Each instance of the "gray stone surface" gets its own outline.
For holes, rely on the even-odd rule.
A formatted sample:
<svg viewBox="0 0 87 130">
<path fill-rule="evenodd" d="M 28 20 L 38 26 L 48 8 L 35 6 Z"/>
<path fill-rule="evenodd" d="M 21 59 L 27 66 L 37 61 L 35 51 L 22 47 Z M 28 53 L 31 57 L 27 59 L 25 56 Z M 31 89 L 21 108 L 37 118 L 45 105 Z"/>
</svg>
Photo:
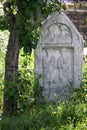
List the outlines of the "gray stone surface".
<svg viewBox="0 0 87 130">
<path fill-rule="evenodd" d="M 46 19 L 43 23 L 42 32 L 39 42 L 35 51 L 35 76 L 37 76 L 41 75 L 41 77 L 39 81 L 40 85 L 43 86 L 43 96 L 47 98 L 49 100 L 58 101 L 66 99 L 67 96 L 69 96 L 73 89 L 79 87 L 82 75 L 82 64 L 83 46 L 83 41 L 82 37 L 70 20 L 63 12 L 60 14 L 57 12 L 55 12 Z"/>
</svg>

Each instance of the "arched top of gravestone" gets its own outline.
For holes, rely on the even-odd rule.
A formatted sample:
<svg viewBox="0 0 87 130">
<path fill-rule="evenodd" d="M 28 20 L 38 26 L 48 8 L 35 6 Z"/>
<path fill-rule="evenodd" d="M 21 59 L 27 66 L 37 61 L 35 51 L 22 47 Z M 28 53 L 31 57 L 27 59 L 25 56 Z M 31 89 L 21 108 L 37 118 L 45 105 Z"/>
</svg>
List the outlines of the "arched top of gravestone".
<svg viewBox="0 0 87 130">
<path fill-rule="evenodd" d="M 76 46 L 80 44 L 82 44 L 82 37 L 73 24 L 69 18 L 62 12 L 60 14 L 57 12 L 55 12 L 47 18 L 42 24 L 42 33 L 39 41 L 39 45 L 42 44 L 49 45 L 53 45 L 55 44 L 60 45 L 58 44 L 65 45 L 63 44 L 67 45 L 71 45 L 75 46 L 74 45 Z"/>
</svg>

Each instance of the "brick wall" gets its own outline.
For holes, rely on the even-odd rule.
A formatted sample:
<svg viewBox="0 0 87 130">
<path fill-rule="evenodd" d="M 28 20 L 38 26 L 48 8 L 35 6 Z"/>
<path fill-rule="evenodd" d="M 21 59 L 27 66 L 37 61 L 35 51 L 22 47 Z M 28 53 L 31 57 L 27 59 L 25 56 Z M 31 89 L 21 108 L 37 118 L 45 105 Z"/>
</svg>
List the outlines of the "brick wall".
<svg viewBox="0 0 87 130">
<path fill-rule="evenodd" d="M 84 46 L 87 47 L 87 11 L 85 10 L 77 10 L 73 9 L 69 9 L 65 11 L 66 15 L 69 17 L 76 27 L 77 29 L 80 33 L 81 34 L 83 35 L 84 41 Z"/>
</svg>

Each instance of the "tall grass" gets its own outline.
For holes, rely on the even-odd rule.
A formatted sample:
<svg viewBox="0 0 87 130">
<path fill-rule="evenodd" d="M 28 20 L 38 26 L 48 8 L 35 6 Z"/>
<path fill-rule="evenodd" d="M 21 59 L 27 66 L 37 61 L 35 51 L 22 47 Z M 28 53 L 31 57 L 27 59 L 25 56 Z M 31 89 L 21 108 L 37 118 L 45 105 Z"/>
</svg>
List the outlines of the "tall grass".
<svg viewBox="0 0 87 130">
<path fill-rule="evenodd" d="M 43 106 L 32 107 L 29 111 L 28 108 L 25 112 L 9 117 L 11 116 L 6 117 L 1 120 L 1 130 L 86 130 L 87 128 L 87 102 L 85 100 L 83 95 L 84 95 L 81 91 L 83 90 L 81 89 L 76 92 L 74 92 L 70 98 L 70 99 L 65 102 L 60 103 L 56 105 L 51 103 L 42 105 Z"/>
</svg>

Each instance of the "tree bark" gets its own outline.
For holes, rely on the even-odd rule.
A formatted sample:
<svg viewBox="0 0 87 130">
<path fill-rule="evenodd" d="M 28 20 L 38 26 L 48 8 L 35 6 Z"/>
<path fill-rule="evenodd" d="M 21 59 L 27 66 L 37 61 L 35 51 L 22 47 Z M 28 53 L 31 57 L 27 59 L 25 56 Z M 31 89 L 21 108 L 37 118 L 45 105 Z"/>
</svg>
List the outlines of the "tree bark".
<svg viewBox="0 0 87 130">
<path fill-rule="evenodd" d="M 9 25 L 10 34 L 8 43 L 7 48 L 5 62 L 5 73 L 4 82 L 5 80 L 4 89 L 4 93 L 3 108 L 3 115 L 9 114 L 13 114 L 13 113 L 17 112 L 17 104 L 18 92 L 17 88 L 18 76 L 18 66 L 19 50 L 19 42 L 18 37 L 16 31 L 15 25 L 16 23 L 16 19 L 12 12 L 11 11 L 7 12 L 6 13 L 6 8 L 8 7 L 10 11 L 10 3 L 7 1 L 4 5 L 4 10 L 7 16 L 8 21 Z"/>
<path fill-rule="evenodd" d="M 18 63 L 19 51 L 18 38 L 15 31 L 13 31 L 15 30 L 11 31 L 9 38 L 9 42 L 8 43 L 6 55 L 5 62 L 5 81 L 4 92 L 4 96 L 3 109 L 3 113 L 6 114 L 6 113 L 11 114 L 17 111 L 17 99 L 18 95 L 17 86 L 18 70 Z"/>
</svg>

